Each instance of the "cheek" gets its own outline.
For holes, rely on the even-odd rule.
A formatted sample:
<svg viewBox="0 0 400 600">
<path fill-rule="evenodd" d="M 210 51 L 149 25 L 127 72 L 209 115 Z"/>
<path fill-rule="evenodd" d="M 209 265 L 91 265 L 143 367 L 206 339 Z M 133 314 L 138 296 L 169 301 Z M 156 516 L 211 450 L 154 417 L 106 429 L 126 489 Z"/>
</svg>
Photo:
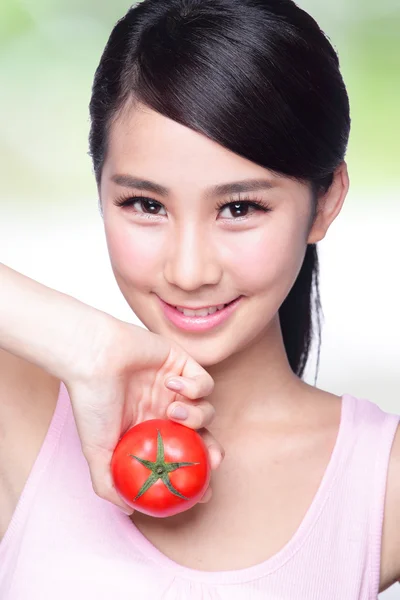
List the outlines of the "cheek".
<svg viewBox="0 0 400 600">
<path fill-rule="evenodd" d="M 161 258 L 163 255 L 163 245 L 162 236 L 156 233 L 155 228 L 147 227 L 140 228 L 130 224 L 122 223 L 114 223 L 110 222 L 105 224 L 105 231 L 107 244 L 111 262 L 115 275 L 134 284 L 136 280 L 142 285 L 147 280 L 153 279 L 154 284 L 154 273 L 158 272 Z"/>
<path fill-rule="evenodd" d="M 228 260 L 231 267 L 235 282 L 240 288 L 253 293 L 261 293 L 275 288 L 286 291 L 292 286 L 300 268 L 304 256 L 305 244 L 298 227 L 292 227 L 288 220 L 280 222 L 277 219 L 264 227 L 247 231 L 233 239 L 229 245 L 229 256 Z"/>
</svg>

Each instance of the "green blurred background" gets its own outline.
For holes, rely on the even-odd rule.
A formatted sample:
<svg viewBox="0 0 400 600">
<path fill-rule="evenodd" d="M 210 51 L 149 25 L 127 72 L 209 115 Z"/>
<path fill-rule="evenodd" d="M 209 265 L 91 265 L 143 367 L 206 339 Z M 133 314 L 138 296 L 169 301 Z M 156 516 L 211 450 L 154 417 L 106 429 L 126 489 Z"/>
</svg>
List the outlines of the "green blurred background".
<svg viewBox="0 0 400 600">
<path fill-rule="evenodd" d="M 122 0 L 105 1 L 89 0 L 1 0 L 0 5 L 0 139 L 2 203 L 11 201 L 14 209 L 23 208 L 35 198 L 44 207 L 67 201 L 69 205 L 96 194 L 88 152 L 88 106 L 93 75 L 102 51 L 113 25 L 126 11 L 131 4 Z M 400 0 L 337 0 L 333 1 L 305 0 L 297 3 L 313 15 L 338 51 L 343 73 L 350 97 L 353 128 L 347 157 L 353 186 L 360 190 L 395 186 L 400 156 L 400 123 Z"/>
</svg>

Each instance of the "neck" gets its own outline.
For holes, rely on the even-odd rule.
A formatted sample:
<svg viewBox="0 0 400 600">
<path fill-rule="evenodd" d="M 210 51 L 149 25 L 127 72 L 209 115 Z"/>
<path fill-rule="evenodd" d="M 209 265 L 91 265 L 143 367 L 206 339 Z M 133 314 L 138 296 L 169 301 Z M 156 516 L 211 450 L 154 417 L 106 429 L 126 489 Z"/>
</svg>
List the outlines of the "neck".
<svg viewBox="0 0 400 600">
<path fill-rule="evenodd" d="M 266 422 L 283 421 L 293 416 L 293 410 L 299 407 L 299 399 L 307 385 L 295 375 L 290 367 L 285 350 L 278 315 L 263 334 L 249 346 L 220 363 L 206 368 L 215 381 L 214 390 L 207 398 L 216 409 L 216 413 L 214 429 L 220 427 L 224 429 L 237 423 Z"/>
</svg>

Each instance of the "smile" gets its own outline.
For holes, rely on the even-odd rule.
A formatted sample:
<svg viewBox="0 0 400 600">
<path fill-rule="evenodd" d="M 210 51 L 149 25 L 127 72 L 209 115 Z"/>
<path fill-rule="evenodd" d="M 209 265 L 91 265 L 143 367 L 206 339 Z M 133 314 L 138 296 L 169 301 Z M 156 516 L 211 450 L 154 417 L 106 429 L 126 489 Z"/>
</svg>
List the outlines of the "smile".
<svg viewBox="0 0 400 600">
<path fill-rule="evenodd" d="M 166 303 L 157 296 L 165 316 L 171 323 L 180 329 L 188 331 L 205 331 L 216 327 L 224 322 L 234 313 L 244 296 L 240 296 L 230 303 L 197 310 L 192 310 L 173 306 Z"/>
</svg>

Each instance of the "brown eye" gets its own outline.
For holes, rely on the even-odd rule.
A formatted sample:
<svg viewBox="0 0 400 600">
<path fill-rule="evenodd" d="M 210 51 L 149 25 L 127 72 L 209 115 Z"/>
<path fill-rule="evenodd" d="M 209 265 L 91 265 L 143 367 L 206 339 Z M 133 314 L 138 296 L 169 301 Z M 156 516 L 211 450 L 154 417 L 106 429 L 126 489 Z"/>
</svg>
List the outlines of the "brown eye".
<svg viewBox="0 0 400 600">
<path fill-rule="evenodd" d="M 240 217 L 247 216 L 250 207 L 250 203 L 240 202 L 236 203 L 234 203 L 227 205 L 227 207 L 230 211 L 232 216 L 235 217 Z"/>
<path fill-rule="evenodd" d="M 134 212 L 136 212 L 148 215 L 160 215 L 160 209 L 164 208 L 162 204 L 149 198 L 135 196 L 133 197 L 124 197 L 120 198 L 115 201 L 115 205 L 121 207 L 134 207 Z"/>
<path fill-rule="evenodd" d="M 159 214 L 160 209 L 164 207 L 159 203 L 155 201 L 151 200 L 144 199 L 140 199 L 135 202 L 135 204 L 137 204 L 142 208 L 142 212 L 144 212 L 148 214 Z"/>
<path fill-rule="evenodd" d="M 230 220 L 236 220 L 236 217 L 247 217 L 254 213 L 261 212 L 270 212 L 271 210 L 269 206 L 261 200 L 259 201 L 246 201 L 245 200 L 241 201 L 231 202 L 218 207 L 222 210 L 230 210 L 230 215 L 235 218 L 232 219 L 227 215 L 221 218 L 227 218 Z"/>
</svg>

